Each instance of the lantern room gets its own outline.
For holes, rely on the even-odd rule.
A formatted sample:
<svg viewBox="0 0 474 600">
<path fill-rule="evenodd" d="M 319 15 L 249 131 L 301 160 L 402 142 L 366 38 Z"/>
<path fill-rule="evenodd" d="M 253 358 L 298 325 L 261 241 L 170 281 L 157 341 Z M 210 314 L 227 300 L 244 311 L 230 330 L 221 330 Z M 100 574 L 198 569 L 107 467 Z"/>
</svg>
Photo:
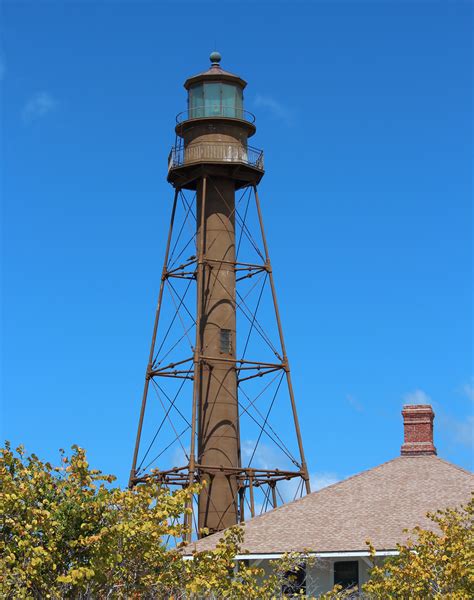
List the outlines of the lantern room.
<svg viewBox="0 0 474 600">
<path fill-rule="evenodd" d="M 211 66 L 209 70 L 188 79 L 184 84 L 188 92 L 188 119 L 211 117 L 220 117 L 250 120 L 249 116 L 243 109 L 243 90 L 247 83 L 239 77 L 223 70 L 220 65 L 221 56 L 217 51 L 210 54 Z"/>
<path fill-rule="evenodd" d="M 188 102 L 190 118 L 209 117 L 220 116 L 234 118 L 242 118 L 243 98 L 242 89 L 238 86 L 222 82 L 204 82 L 195 85 L 189 89 Z"/>
</svg>

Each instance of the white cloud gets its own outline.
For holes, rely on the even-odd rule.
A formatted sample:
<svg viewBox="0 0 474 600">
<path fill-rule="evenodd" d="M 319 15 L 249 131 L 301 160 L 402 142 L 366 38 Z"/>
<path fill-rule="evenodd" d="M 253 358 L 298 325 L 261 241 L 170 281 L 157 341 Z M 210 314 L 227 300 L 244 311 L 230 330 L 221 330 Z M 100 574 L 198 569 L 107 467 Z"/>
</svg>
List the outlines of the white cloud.
<svg viewBox="0 0 474 600">
<path fill-rule="evenodd" d="M 301 497 L 301 480 L 298 476 L 287 481 L 283 481 L 278 484 L 278 490 L 285 502 L 290 502 Z M 335 472 L 314 472 L 310 474 L 310 481 L 311 491 L 315 492 L 340 481 L 341 479 Z"/>
<path fill-rule="evenodd" d="M 48 92 L 42 91 L 34 94 L 26 103 L 22 111 L 22 119 L 25 124 L 28 124 L 45 116 L 57 108 L 58 103 L 54 97 Z"/>
<path fill-rule="evenodd" d="M 270 469 L 278 468 L 282 470 L 284 469 L 295 470 L 295 466 L 277 449 L 263 443 L 259 443 L 251 464 L 253 468 Z M 282 498 L 285 502 L 290 502 L 300 497 L 301 487 L 301 480 L 298 476 L 289 480 L 282 481 L 278 483 L 277 488 L 279 493 L 278 498 L 278 504 L 280 504 Z M 340 481 L 340 477 L 336 473 L 322 471 L 310 473 L 310 482 L 312 491 L 316 491 Z M 255 446 L 255 440 L 243 440 L 241 446 L 242 461 L 245 466 L 251 457 Z"/>
<path fill-rule="evenodd" d="M 431 404 L 432 401 L 430 396 L 424 391 L 420 389 L 415 390 L 415 391 L 405 394 L 403 399 L 405 404 Z"/>
<path fill-rule="evenodd" d="M 288 459 L 282 455 L 282 453 L 268 445 L 260 442 L 253 457 L 251 464 L 252 468 L 269 469 L 277 468 L 282 469 L 287 467 Z M 241 452 L 243 464 L 247 465 L 253 453 L 256 442 L 255 440 L 243 440 L 241 444 Z"/>
<path fill-rule="evenodd" d="M 314 473 L 310 475 L 310 482 L 312 491 L 316 491 L 338 482 L 341 478 L 336 474 L 332 472 L 322 472 L 320 473 Z"/>
<path fill-rule="evenodd" d="M 257 94 L 254 101 L 255 106 L 264 108 L 268 110 L 271 114 L 274 117 L 289 124 L 293 121 L 293 112 L 275 99 L 272 96 Z"/>
<path fill-rule="evenodd" d="M 449 416 L 442 416 L 441 419 L 442 426 L 452 440 L 457 443 L 472 449 L 474 445 L 474 416 L 470 415 L 463 420 L 459 420 Z"/>
<path fill-rule="evenodd" d="M 185 448 L 180 445 L 176 445 L 172 453 L 171 458 L 171 465 L 174 467 L 181 467 L 188 464 L 189 460 L 189 452 L 190 452 L 188 447 Z"/>
<path fill-rule="evenodd" d="M 474 416 L 470 415 L 466 419 L 465 421 L 456 421 L 454 424 L 454 434 L 456 441 L 462 444 L 472 448 L 474 444 Z"/>
</svg>

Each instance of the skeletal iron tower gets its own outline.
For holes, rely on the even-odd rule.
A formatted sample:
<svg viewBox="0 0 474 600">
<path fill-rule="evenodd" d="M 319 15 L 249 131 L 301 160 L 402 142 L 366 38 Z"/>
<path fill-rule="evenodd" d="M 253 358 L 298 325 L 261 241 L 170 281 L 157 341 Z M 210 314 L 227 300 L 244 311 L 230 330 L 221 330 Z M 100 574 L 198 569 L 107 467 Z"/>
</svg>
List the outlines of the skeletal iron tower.
<svg viewBox="0 0 474 600">
<path fill-rule="evenodd" d="M 289 492 L 296 496 L 310 491 L 309 482 L 269 257 L 257 187 L 264 173 L 263 152 L 248 145 L 248 140 L 256 131 L 254 116 L 243 109 L 243 91 L 247 82 L 221 68 L 219 53 L 212 52 L 210 70 L 187 79 L 184 85 L 188 93 L 188 110 L 177 116 L 176 143 L 169 156 L 168 180 L 175 190 L 172 211 L 130 479 L 131 486 L 153 477 L 167 485 L 186 486 L 197 481 L 206 482 L 187 525 L 198 535 L 202 528 L 215 532 L 244 520 L 247 508 L 252 516 L 289 499 Z M 189 289 L 196 288 L 195 308 L 189 309 Z M 184 233 L 190 224 L 191 236 L 189 241 Z M 280 426 L 272 425 L 272 416 L 279 420 Z M 270 302 L 264 310 L 266 296 Z"/>
</svg>

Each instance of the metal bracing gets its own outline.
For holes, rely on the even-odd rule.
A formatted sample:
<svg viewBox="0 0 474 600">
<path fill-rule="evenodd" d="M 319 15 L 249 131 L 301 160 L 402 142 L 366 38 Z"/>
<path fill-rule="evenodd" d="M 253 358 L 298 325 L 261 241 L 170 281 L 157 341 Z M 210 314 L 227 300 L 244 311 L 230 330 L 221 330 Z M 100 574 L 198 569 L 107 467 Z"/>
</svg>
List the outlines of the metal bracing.
<svg viewBox="0 0 474 600">
<path fill-rule="evenodd" d="M 234 259 L 216 259 L 206 246 L 206 204 L 209 197 L 220 198 L 224 207 L 229 200 L 220 188 L 220 179 L 205 175 L 201 180 L 198 205 L 197 195 L 176 187 L 174 196 L 143 393 L 129 485 L 133 486 L 153 478 L 165 485 L 181 487 L 203 481 L 203 474 L 211 483 L 216 476 L 235 482 L 237 514 L 239 522 L 309 491 L 309 481 L 270 259 L 256 185 L 249 185 L 238 192 L 234 206 L 227 206 L 226 222 L 235 223 Z M 219 429 L 212 442 L 217 443 L 236 429 L 240 440 L 238 464 L 230 465 L 203 463 L 198 443 L 201 387 L 205 379 L 211 387 L 218 381 L 219 389 L 238 405 L 237 416 Z M 206 339 L 207 348 L 215 346 L 215 337 L 227 327 L 232 328 L 232 319 L 237 319 L 236 336 L 232 353 L 204 350 L 200 333 L 210 317 L 203 291 L 207 287 L 213 294 L 219 291 L 233 305 L 229 316 L 219 321 L 219 328 Z M 198 533 L 194 502 L 190 501 L 185 519 L 189 532 L 187 540 Z M 216 369 L 229 369 L 236 374 L 237 392 L 214 373 Z M 233 273 L 232 280 L 222 276 L 223 271 Z"/>
<path fill-rule="evenodd" d="M 164 286 L 166 279 L 166 275 L 169 252 L 176 210 L 177 199 L 179 190 L 175 191 L 166 248 L 164 263 L 161 280 L 151 343 L 149 358 L 145 377 L 145 381 L 141 404 L 139 421 L 134 451 L 130 476 L 128 485 L 132 485 L 136 472 L 136 467 L 141 438 L 143 423 L 146 407 L 150 378 L 149 373 L 152 367 L 156 338 L 162 303 Z"/>
</svg>

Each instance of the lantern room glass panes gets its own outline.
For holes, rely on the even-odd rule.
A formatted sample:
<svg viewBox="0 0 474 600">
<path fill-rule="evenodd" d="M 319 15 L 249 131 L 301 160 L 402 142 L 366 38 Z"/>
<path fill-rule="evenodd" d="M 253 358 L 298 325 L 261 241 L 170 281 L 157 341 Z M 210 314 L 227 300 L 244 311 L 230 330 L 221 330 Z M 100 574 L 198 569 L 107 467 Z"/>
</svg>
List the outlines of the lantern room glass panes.
<svg viewBox="0 0 474 600">
<path fill-rule="evenodd" d="M 238 111 L 237 100 L 239 89 L 232 85 L 226 84 L 222 84 L 221 88 L 222 104 L 222 112 L 223 116 L 237 118 L 241 115 L 241 111 Z M 240 95 L 240 101 L 241 99 L 241 93 Z"/>
<path fill-rule="evenodd" d="M 190 88 L 188 98 L 189 110 L 189 114 L 190 118 L 195 118 L 204 116 L 204 89 L 202 84 Z"/>
<path fill-rule="evenodd" d="M 243 118 L 243 113 L 242 109 L 243 101 L 242 87 L 226 83 L 215 83 L 211 82 L 196 85 L 190 88 L 188 97 L 189 111 L 189 118 L 209 117 L 220 116 L 234 118 Z"/>
<path fill-rule="evenodd" d="M 204 116 L 222 116 L 221 105 L 221 85 L 217 83 L 210 84 L 204 84 Z"/>
</svg>

